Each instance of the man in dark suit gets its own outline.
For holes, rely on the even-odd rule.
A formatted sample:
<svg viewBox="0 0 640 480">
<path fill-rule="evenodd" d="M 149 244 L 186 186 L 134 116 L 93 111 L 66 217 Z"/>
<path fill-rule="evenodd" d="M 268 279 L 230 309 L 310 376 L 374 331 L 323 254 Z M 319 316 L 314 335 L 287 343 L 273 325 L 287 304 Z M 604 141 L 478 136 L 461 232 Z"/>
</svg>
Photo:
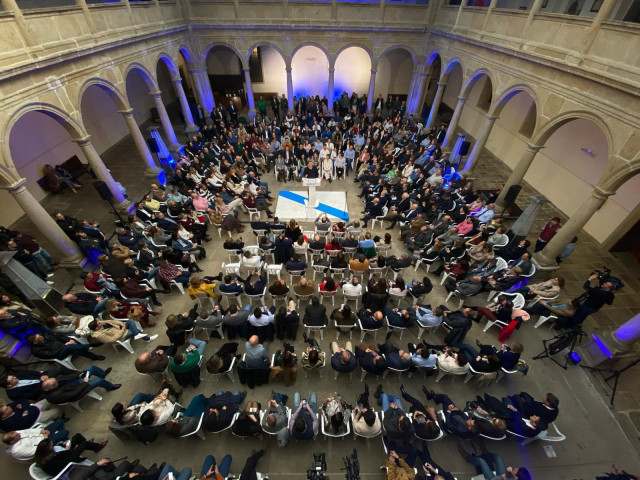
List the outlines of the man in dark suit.
<svg viewBox="0 0 640 480">
<path fill-rule="evenodd" d="M 105 371 L 95 366 L 89 366 L 86 370 L 82 371 L 69 370 L 65 373 L 60 375 L 56 378 L 49 378 L 44 381 L 42 386 L 45 398 L 50 404 L 59 404 L 78 401 L 88 394 L 94 388 L 101 387 L 108 391 L 116 390 L 120 388 L 122 384 L 113 384 L 104 378 L 111 372 L 111 367 Z"/>
<path fill-rule="evenodd" d="M 207 411 L 206 409 L 203 425 L 204 429 L 210 432 L 218 432 L 223 430 L 230 425 L 234 415 L 238 409 L 240 404 L 246 396 L 246 390 L 241 393 L 237 392 L 232 394 L 230 391 L 220 394 L 214 394 L 208 400 Z"/>
<path fill-rule="evenodd" d="M 366 229 L 368 220 L 373 219 L 382 215 L 383 213 L 383 208 L 378 197 L 375 197 L 370 207 L 365 210 L 365 215 L 361 220 L 363 223 L 362 227 Z"/>
<path fill-rule="evenodd" d="M 20 400 L 9 403 L 0 407 L 0 430 L 8 432 L 30 428 L 36 423 L 47 424 L 56 418 L 60 417 L 61 413 L 59 409 L 53 408 L 45 401 L 32 404 L 25 400 Z"/>
<path fill-rule="evenodd" d="M 228 107 L 228 111 L 231 118 L 231 122 L 235 124 L 237 124 L 238 120 L 238 110 L 235 104 L 231 101 Z"/>
<path fill-rule="evenodd" d="M 287 262 L 286 261 L 285 268 L 287 271 L 302 271 L 306 270 L 307 266 L 307 264 L 303 261 L 296 255 L 294 255 L 292 259 Z"/>
<path fill-rule="evenodd" d="M 303 324 L 306 326 L 327 326 L 328 320 L 326 313 L 326 307 L 320 303 L 319 298 L 315 296 L 311 298 L 311 303 L 307 306 L 305 310 L 305 314 L 303 318 Z"/>
<path fill-rule="evenodd" d="M 363 349 L 364 345 L 355 347 L 355 355 L 361 367 L 365 372 L 377 375 L 383 374 L 386 369 L 386 364 L 385 359 L 374 349 L 370 347 L 374 347 L 370 344 L 369 348 Z"/>
<path fill-rule="evenodd" d="M 377 311 L 373 312 L 369 309 L 362 308 L 359 313 L 358 311 L 358 316 L 362 326 L 362 328 L 369 330 L 377 329 L 381 328 L 384 324 L 384 315 L 381 311 Z"/>
<path fill-rule="evenodd" d="M 312 161 L 309 161 L 306 168 L 304 169 L 303 173 L 303 177 L 306 178 L 311 179 L 315 179 L 319 178 L 319 174 L 318 167 L 314 165 Z"/>
<path fill-rule="evenodd" d="M 173 346 L 160 346 L 151 352 L 144 352 L 135 360 L 135 367 L 138 372 L 146 374 L 157 373 L 163 372 L 167 367 L 169 363 L 169 355 L 175 353 Z"/>
<path fill-rule="evenodd" d="M 331 342 L 331 349 L 332 353 L 331 362 L 332 369 L 340 373 L 351 373 L 357 366 L 357 359 L 352 350 L 352 345 L 350 341 L 347 342 L 344 349 L 338 346 L 337 342 Z"/>
<path fill-rule="evenodd" d="M 514 406 L 517 410 L 521 412 L 523 417 L 527 418 L 533 415 L 537 416 L 547 423 L 553 422 L 557 417 L 559 412 L 558 408 L 559 402 L 558 398 L 552 393 L 548 393 L 543 397 L 542 401 L 535 401 L 532 396 L 525 392 L 522 392 L 518 395 L 512 395 L 508 397 L 510 404 Z"/>
<path fill-rule="evenodd" d="M 477 398 L 478 402 L 483 410 L 490 414 L 492 414 L 499 418 L 506 420 L 508 430 L 524 437 L 531 438 L 539 434 L 542 430 L 546 430 L 548 423 L 535 414 L 526 418 L 517 408 L 510 404 L 509 398 L 505 398 L 501 401 L 497 398 L 485 393 L 484 398 L 480 397 Z"/>
<path fill-rule="evenodd" d="M 399 349 L 390 343 L 390 338 L 393 332 L 388 332 L 386 339 L 385 344 L 378 345 L 378 350 L 380 353 L 385 355 L 386 364 L 387 368 L 391 368 L 395 370 L 405 371 L 410 369 L 413 365 L 410 353 Z"/>
<path fill-rule="evenodd" d="M 260 220 L 260 215 L 254 215 L 251 222 L 251 229 L 255 231 L 256 230 L 264 230 L 266 234 L 270 231 L 270 227 L 268 223 Z"/>
<path fill-rule="evenodd" d="M 42 377 L 45 377 L 45 373 L 37 371 L 30 371 L 17 371 L 12 374 L 8 374 L 2 382 L 2 388 L 5 388 L 8 397 L 12 400 L 17 401 L 22 399 L 27 400 L 39 400 L 42 396 Z"/>
<path fill-rule="evenodd" d="M 427 400 L 433 400 L 437 403 L 442 405 L 445 416 L 445 423 L 444 427 L 446 431 L 465 439 L 469 439 L 475 437 L 479 432 L 475 419 L 471 418 L 468 414 L 458 409 L 449 397 L 445 394 L 436 394 L 433 392 L 426 392 Z"/>
</svg>

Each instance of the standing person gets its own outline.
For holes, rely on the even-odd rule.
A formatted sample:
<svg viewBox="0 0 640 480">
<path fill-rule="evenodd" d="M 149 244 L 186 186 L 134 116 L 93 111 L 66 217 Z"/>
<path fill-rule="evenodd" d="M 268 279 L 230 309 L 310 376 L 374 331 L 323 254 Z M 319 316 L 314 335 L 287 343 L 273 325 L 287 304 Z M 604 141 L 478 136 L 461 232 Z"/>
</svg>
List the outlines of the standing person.
<svg viewBox="0 0 640 480">
<path fill-rule="evenodd" d="M 542 230 L 536 243 L 534 251 L 537 252 L 542 250 L 550 240 L 554 237 L 558 230 L 562 227 L 560 218 L 554 216 L 550 221 L 546 223 Z"/>
<path fill-rule="evenodd" d="M 267 108 L 266 100 L 261 96 L 260 96 L 258 101 L 257 102 L 257 106 L 260 113 L 261 117 L 263 121 L 266 116 Z"/>
</svg>

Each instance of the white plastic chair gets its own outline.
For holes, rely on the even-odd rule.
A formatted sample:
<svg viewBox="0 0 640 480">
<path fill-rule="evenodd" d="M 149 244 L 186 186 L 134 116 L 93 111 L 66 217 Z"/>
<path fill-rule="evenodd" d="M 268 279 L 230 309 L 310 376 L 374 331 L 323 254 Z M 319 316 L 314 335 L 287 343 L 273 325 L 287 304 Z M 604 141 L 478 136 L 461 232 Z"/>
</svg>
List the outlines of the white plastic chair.
<svg viewBox="0 0 640 480">
<path fill-rule="evenodd" d="M 396 330 L 400 332 L 399 338 L 401 339 L 403 334 L 404 330 L 407 330 L 407 327 L 400 327 L 391 325 L 386 315 L 385 316 L 385 320 L 387 327 L 387 334 L 391 331 Z"/>
<path fill-rule="evenodd" d="M 359 299 L 363 296 L 361 295 L 351 295 L 345 294 L 343 291 L 343 295 L 344 301 L 345 303 L 349 301 L 355 301 L 355 311 L 358 311 L 358 305 Z"/>
<path fill-rule="evenodd" d="M 538 320 L 534 326 L 534 328 L 538 328 L 542 325 L 548 321 L 553 320 L 557 320 L 558 317 L 554 315 L 549 315 L 551 316 L 540 316 Z"/>
<path fill-rule="evenodd" d="M 374 438 L 381 434 L 382 432 L 382 426 L 378 432 L 372 435 L 368 436 L 362 435 L 356 432 L 355 427 L 353 427 L 354 441 L 357 437 L 366 438 L 364 439 Z M 355 418 L 355 414 L 352 410 L 351 415 L 351 422 L 353 426 L 356 422 Z M 379 412 L 374 412 L 377 417 L 379 418 Z"/>
<path fill-rule="evenodd" d="M 129 338 L 123 341 L 118 340 L 114 343 L 112 345 L 115 351 L 117 352 L 118 350 L 117 346 L 119 346 L 126 350 L 131 354 L 133 354 L 134 350 L 131 344 L 131 338 Z"/>
<path fill-rule="evenodd" d="M 334 326 L 336 329 L 336 341 L 339 337 L 340 333 L 349 333 L 349 338 L 352 339 L 353 334 L 353 330 L 358 326 L 357 323 L 355 323 L 351 325 L 339 325 L 338 326 L 337 321 L 334 320 Z"/>
<path fill-rule="evenodd" d="M 272 275 L 273 275 L 277 276 L 278 280 L 281 279 L 281 273 L 283 268 L 283 264 L 266 264 L 266 268 L 267 278 L 268 278 Z"/>
<path fill-rule="evenodd" d="M 509 375 L 514 374 L 519 372 L 520 371 L 515 369 L 513 370 L 506 370 L 506 369 L 502 367 L 500 371 L 498 371 L 496 381 L 496 383 L 498 383 L 506 376 L 504 375 Z M 522 359 L 519 361 L 526 364 L 526 362 Z"/>
<path fill-rule="evenodd" d="M 223 372 L 219 372 L 215 374 L 210 374 L 213 375 L 216 379 L 219 384 L 219 377 L 223 375 L 227 375 L 232 382 L 236 382 L 235 381 L 233 370 L 234 366 L 236 362 L 236 357 L 234 357 L 231 362 L 230 366 L 227 370 Z"/>
<path fill-rule="evenodd" d="M 266 415 L 267 415 L 266 410 L 261 410 L 259 413 L 260 419 L 260 423 L 262 426 L 262 431 L 267 434 L 270 435 L 276 435 L 280 432 L 272 432 L 265 430 L 264 425 L 264 419 Z M 291 409 L 292 408 L 286 407 L 285 408 L 287 419 L 287 424 L 284 428 L 288 428 L 292 414 Z"/>
<path fill-rule="evenodd" d="M 61 406 L 65 405 L 69 405 L 76 409 L 79 412 L 83 412 L 82 408 L 79 405 L 79 401 L 83 399 L 73 402 L 68 402 L 60 404 L 59 405 Z M 95 399 L 98 401 L 102 401 L 102 396 L 101 396 L 95 392 L 96 391 L 91 390 L 83 397 L 82 398 L 90 397 Z"/>
<path fill-rule="evenodd" d="M 325 439 L 332 438 L 339 438 L 343 439 L 351 433 L 350 424 L 348 417 L 345 422 L 346 430 L 344 433 L 336 434 L 331 433 L 326 431 L 325 418 L 321 412 L 317 414 L 320 416 L 321 422 L 321 431 Z"/>
<path fill-rule="evenodd" d="M 232 299 L 237 302 L 239 307 L 242 307 L 242 303 L 241 298 L 240 298 L 242 294 L 234 293 L 236 292 L 230 293 L 220 292 L 220 293 L 222 297 L 227 299 L 227 305 L 229 308 Z"/>
<path fill-rule="evenodd" d="M 198 302 L 200 308 L 203 308 L 203 303 L 205 299 L 209 299 L 208 300 L 212 308 L 215 306 L 215 300 L 210 296 L 206 293 L 199 293 L 194 295 L 196 299 Z"/>
<path fill-rule="evenodd" d="M 518 293 L 512 293 L 500 292 L 500 294 L 495 297 L 495 303 L 497 303 L 497 299 L 501 296 L 506 296 L 512 298 L 512 303 L 514 308 L 524 308 L 525 300 L 522 294 Z M 492 325 L 498 324 L 501 328 L 507 326 L 507 323 L 499 320 L 493 321 L 487 318 L 487 323 L 483 329 L 483 332 L 486 332 Z"/>
<path fill-rule="evenodd" d="M 199 421 L 196 429 L 193 431 L 183 435 L 179 438 L 185 438 L 193 435 L 197 435 L 201 440 L 206 440 L 205 434 L 204 434 L 202 425 L 204 417 L 204 413 L 202 413 L 199 419 Z M 183 414 L 183 412 L 181 412 L 175 417 L 177 418 L 181 417 Z"/>
<path fill-rule="evenodd" d="M 372 228 L 376 228 L 375 227 L 376 222 L 379 222 L 381 229 L 383 226 L 383 222 L 385 218 L 388 213 L 388 207 L 384 206 L 382 210 L 382 215 L 373 218 L 372 221 Z"/>
<path fill-rule="evenodd" d="M 361 342 L 363 342 L 365 337 L 366 333 L 374 333 L 374 342 L 376 341 L 377 337 L 377 333 L 382 327 L 382 326 L 376 329 L 364 329 L 361 322 L 360 318 L 358 316 L 358 324 L 361 331 L 360 343 Z"/>
<path fill-rule="evenodd" d="M 471 379 L 472 377 L 477 376 L 481 377 L 484 379 L 488 379 L 488 383 L 495 378 L 496 378 L 497 374 L 496 372 L 481 372 L 475 371 L 471 365 L 469 363 L 469 370 L 465 378 L 464 383 L 468 383 Z"/>
</svg>

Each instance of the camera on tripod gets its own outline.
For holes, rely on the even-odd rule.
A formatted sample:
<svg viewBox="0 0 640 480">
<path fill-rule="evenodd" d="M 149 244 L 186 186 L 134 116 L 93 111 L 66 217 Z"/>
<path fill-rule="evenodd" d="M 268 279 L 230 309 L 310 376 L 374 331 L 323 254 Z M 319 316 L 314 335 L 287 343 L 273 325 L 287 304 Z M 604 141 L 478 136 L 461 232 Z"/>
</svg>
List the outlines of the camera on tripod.
<svg viewBox="0 0 640 480">
<path fill-rule="evenodd" d="M 611 269 L 604 265 L 601 270 L 596 269 L 590 273 L 590 276 L 596 275 L 600 285 L 610 281 L 613 285 L 613 290 L 618 290 L 624 286 L 623 282 L 619 279 L 611 275 Z"/>
<path fill-rule="evenodd" d="M 347 455 L 343 460 L 347 471 L 345 475 L 346 480 L 359 480 L 360 476 L 359 475 L 359 462 L 357 456 L 357 451 L 354 447 L 353 454 Z"/>
<path fill-rule="evenodd" d="M 311 466 L 307 471 L 307 480 L 325 480 L 326 464 L 325 453 L 313 453 L 314 460 Z"/>
</svg>

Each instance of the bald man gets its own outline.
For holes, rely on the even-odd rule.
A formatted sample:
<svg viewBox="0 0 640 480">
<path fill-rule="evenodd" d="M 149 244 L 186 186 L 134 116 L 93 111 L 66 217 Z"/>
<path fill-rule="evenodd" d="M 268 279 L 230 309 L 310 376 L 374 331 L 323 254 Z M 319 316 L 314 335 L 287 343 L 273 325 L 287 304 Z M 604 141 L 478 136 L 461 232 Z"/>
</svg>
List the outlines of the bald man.
<svg viewBox="0 0 640 480">
<path fill-rule="evenodd" d="M 259 343 L 259 337 L 253 334 L 245 344 L 245 361 L 248 368 L 259 368 L 267 365 L 269 361 L 267 349 L 264 345 Z"/>
<path fill-rule="evenodd" d="M 135 360 L 135 368 L 139 373 L 148 374 L 163 372 L 166 368 L 169 362 L 169 356 L 171 356 L 175 353 L 175 349 L 171 346 L 158 346 L 156 349 L 150 352 L 144 352 Z"/>
</svg>

